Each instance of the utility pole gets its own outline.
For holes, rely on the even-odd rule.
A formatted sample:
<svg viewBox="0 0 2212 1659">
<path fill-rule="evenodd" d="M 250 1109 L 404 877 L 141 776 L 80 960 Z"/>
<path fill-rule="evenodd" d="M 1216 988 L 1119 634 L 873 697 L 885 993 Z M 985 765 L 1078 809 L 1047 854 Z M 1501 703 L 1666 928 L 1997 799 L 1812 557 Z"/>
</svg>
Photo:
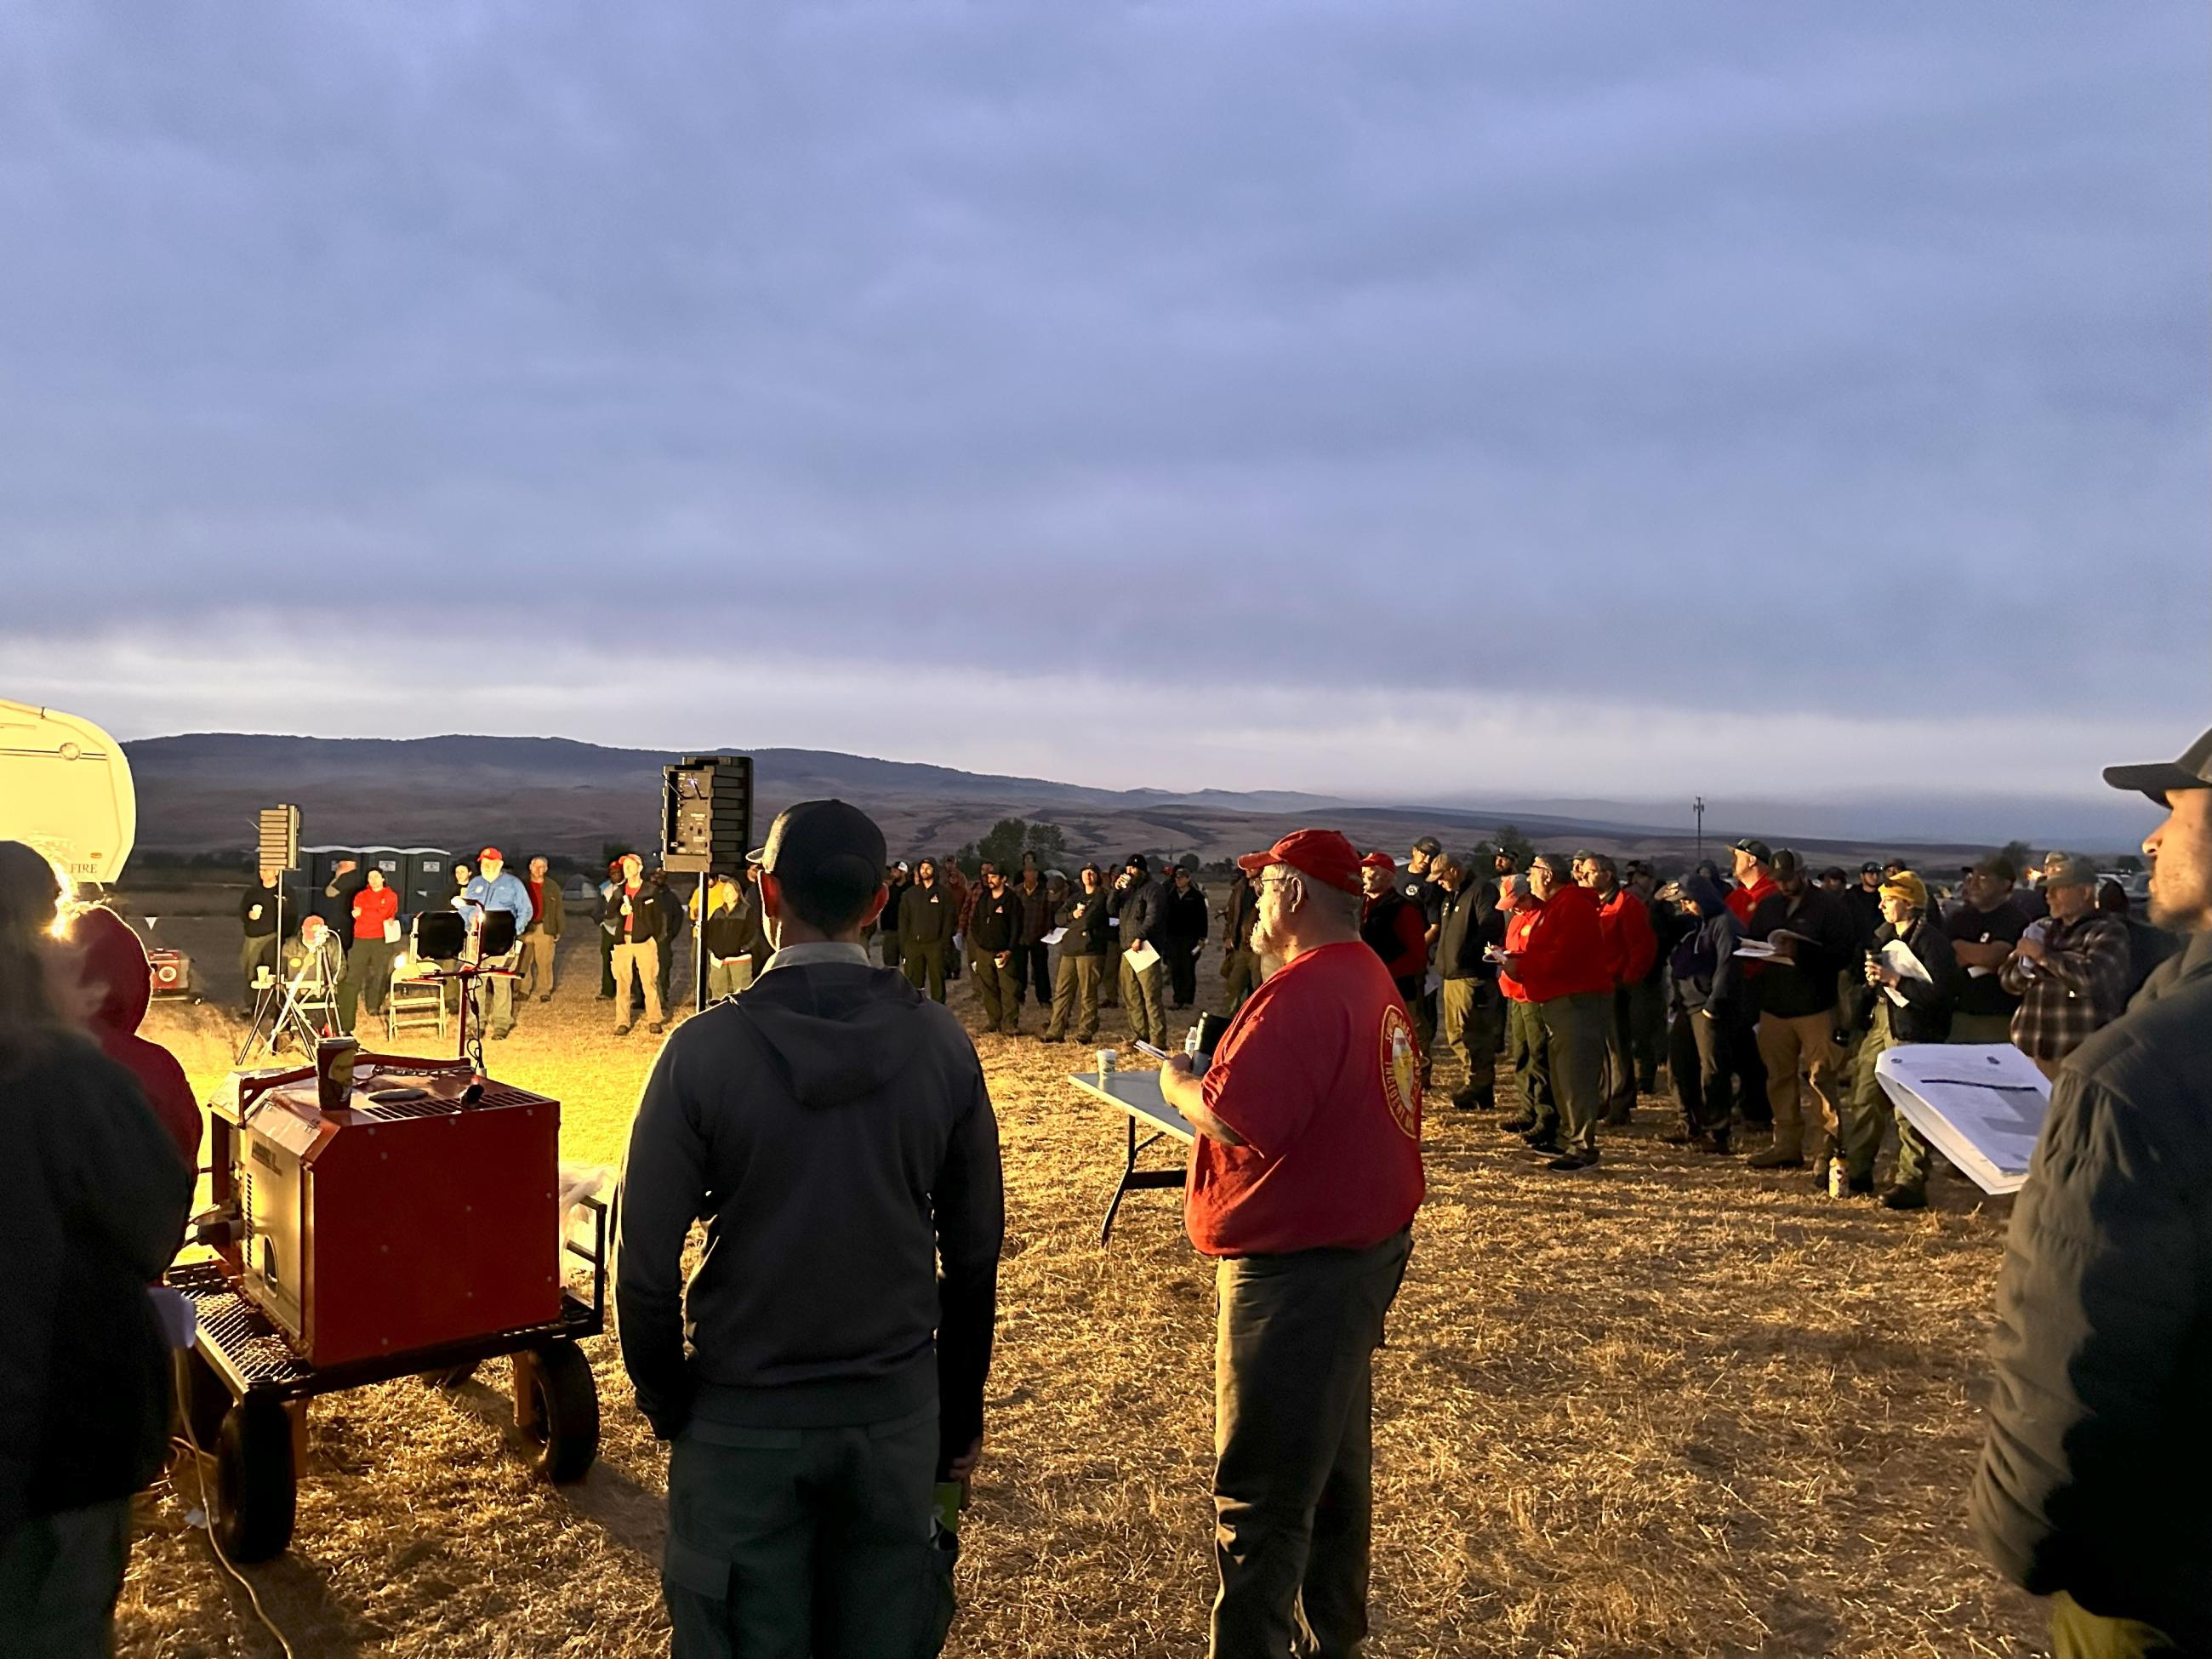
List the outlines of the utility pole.
<svg viewBox="0 0 2212 1659">
<path fill-rule="evenodd" d="M 1701 794 L 1693 799 L 1693 811 L 1696 821 L 1697 861 L 1703 862 L 1703 820 L 1705 811 L 1705 804 Z"/>
</svg>

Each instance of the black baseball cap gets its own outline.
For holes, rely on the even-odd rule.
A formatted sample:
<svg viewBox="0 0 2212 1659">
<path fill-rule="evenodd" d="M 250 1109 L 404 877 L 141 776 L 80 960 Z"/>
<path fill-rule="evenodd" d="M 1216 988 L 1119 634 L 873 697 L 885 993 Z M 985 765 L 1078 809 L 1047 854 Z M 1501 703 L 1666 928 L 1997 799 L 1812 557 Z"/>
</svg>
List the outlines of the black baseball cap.
<svg viewBox="0 0 2212 1659">
<path fill-rule="evenodd" d="M 1963 873 L 1983 875 L 2010 884 L 2017 884 L 2020 873 L 2014 863 L 2002 854 L 1991 854 L 1967 868 Z"/>
<path fill-rule="evenodd" d="M 1773 854 L 1767 843 L 1754 838 L 1747 837 L 1732 843 L 1732 850 L 1747 854 L 1761 864 L 1772 865 Z"/>
<path fill-rule="evenodd" d="M 1436 836 L 1425 835 L 1413 843 L 1412 850 L 1417 851 L 1433 856 L 1442 851 L 1442 843 Z"/>
<path fill-rule="evenodd" d="M 1858 873 L 1879 875 L 1884 873 L 1884 866 L 1881 862 L 1869 860 L 1862 864 Z"/>
<path fill-rule="evenodd" d="M 798 913 L 811 923 L 829 931 L 847 925 L 861 912 L 881 884 L 888 851 L 882 830 L 865 812 L 839 799 L 822 799 L 797 803 L 777 816 L 761 851 L 762 868 L 773 876 Z"/>
<path fill-rule="evenodd" d="M 1785 848 L 1775 852 L 1770 860 L 1761 860 L 1768 863 L 1773 873 L 1778 876 L 1801 873 L 1803 869 L 1802 860 L 1795 850 Z M 1752 856 L 1758 857 L 1759 854 L 1753 850 Z"/>
<path fill-rule="evenodd" d="M 2212 787 L 2212 729 L 2208 729 L 2174 762 L 2105 768 L 2103 779 L 2114 788 L 2140 792 L 2162 805 L 2168 805 L 2169 793 L 2180 790 Z"/>
</svg>

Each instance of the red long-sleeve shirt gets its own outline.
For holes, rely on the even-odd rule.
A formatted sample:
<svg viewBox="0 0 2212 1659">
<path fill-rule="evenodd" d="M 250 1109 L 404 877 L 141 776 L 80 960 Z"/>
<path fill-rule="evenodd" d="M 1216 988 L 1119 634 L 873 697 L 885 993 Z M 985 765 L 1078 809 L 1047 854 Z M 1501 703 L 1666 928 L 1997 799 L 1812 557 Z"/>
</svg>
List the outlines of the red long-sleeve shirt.
<svg viewBox="0 0 2212 1659">
<path fill-rule="evenodd" d="M 1508 915 L 1503 949 L 1508 955 L 1527 951 L 1529 935 L 1541 915 L 1541 904 L 1532 900 L 1525 907 L 1514 909 Z M 1501 994 L 1513 1000 L 1525 1002 L 1530 1000 L 1526 988 L 1501 965 L 1497 976 Z"/>
<path fill-rule="evenodd" d="M 398 916 L 399 894 L 391 887 L 375 888 L 362 887 L 354 896 L 351 906 L 352 921 L 351 937 L 357 940 L 382 940 L 386 936 L 386 925 Z"/>
<path fill-rule="evenodd" d="M 1555 890 L 1543 903 L 1537 923 L 1530 930 L 1519 967 L 1521 981 L 1530 1001 L 1541 1003 L 1568 995 L 1613 990 L 1613 982 L 1596 901 L 1588 890 L 1569 884 Z"/>
<path fill-rule="evenodd" d="M 1656 939 L 1643 900 L 1626 888 L 1617 888 L 1598 907 L 1608 965 L 1616 986 L 1633 985 L 1642 981 L 1651 967 L 1656 951 Z"/>
</svg>

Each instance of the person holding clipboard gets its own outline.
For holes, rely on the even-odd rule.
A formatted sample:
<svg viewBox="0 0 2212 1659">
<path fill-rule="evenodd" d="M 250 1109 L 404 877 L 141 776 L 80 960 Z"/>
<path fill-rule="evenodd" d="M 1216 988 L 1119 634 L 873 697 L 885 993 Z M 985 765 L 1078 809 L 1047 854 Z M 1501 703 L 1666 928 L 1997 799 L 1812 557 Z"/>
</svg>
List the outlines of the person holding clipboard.
<svg viewBox="0 0 2212 1659">
<path fill-rule="evenodd" d="M 1186 1197 L 1186 1225 L 1194 1247 L 1218 1261 L 1216 1553 L 1219 1585 L 1210 1626 L 1213 1658 L 1357 1651 L 1365 1635 L 1372 1506 L 1371 1359 L 1410 1255 L 1412 1220 L 1422 1200 L 1419 1060 L 1413 1019 L 1381 959 L 1361 941 L 1360 854 L 1341 834 L 1304 829 L 1240 861 L 1257 892 L 1256 945 L 1284 963 L 1247 1000 L 1202 1068 L 1189 1055 L 1171 1055 L 1160 1073 L 1162 1097 L 1196 1127 Z"/>
</svg>

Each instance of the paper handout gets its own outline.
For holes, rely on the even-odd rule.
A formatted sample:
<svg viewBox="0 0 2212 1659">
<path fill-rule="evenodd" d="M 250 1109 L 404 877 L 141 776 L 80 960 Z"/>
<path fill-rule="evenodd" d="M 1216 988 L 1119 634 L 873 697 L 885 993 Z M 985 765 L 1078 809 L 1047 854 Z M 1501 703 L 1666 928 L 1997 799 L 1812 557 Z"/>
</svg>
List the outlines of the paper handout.
<svg viewBox="0 0 2212 1659">
<path fill-rule="evenodd" d="M 1876 1062 L 1876 1078 L 1899 1114 L 1960 1170 L 1988 1193 L 2016 1193 L 2024 1183 L 2050 1101 L 2050 1083 L 2030 1059 L 2011 1044 L 1945 1044 L 1901 1045 L 1881 1053 Z"/>
<path fill-rule="evenodd" d="M 1127 965 L 1140 972 L 1146 971 L 1160 961 L 1158 952 L 1149 941 L 1144 941 L 1123 953 L 1122 961 Z"/>
<path fill-rule="evenodd" d="M 1064 938 L 1067 930 L 1064 927 L 1055 927 L 1043 936 L 1040 942 L 1048 946 L 1057 945 Z"/>
<path fill-rule="evenodd" d="M 1932 984 L 1932 977 L 1927 968 L 1903 940 L 1893 939 L 1882 948 L 1881 961 L 1903 977 Z M 1885 994 L 1893 1004 L 1901 1006 L 1908 1000 L 1898 987 L 1884 986 Z"/>
</svg>

